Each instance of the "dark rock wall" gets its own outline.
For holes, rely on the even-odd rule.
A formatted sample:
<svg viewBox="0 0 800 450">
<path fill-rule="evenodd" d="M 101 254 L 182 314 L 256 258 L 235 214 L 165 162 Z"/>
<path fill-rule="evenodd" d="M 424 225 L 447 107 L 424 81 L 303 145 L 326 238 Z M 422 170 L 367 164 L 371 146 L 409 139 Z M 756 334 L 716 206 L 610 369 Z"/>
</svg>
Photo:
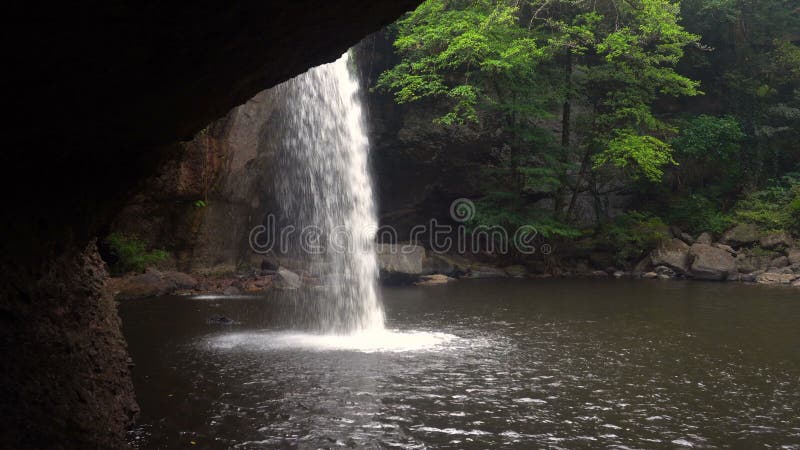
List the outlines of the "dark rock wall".
<svg viewBox="0 0 800 450">
<path fill-rule="evenodd" d="M 0 448 L 113 448 L 123 441 L 125 430 L 138 411 L 130 378 L 128 357 L 116 310 L 116 303 L 105 289 L 107 274 L 93 241 L 81 251 L 68 251 L 51 261 L 43 274 L 32 285 L 24 285 L 31 280 L 21 267 L 5 266 L 0 268 L 5 276 L 17 276 L 18 281 L 3 285 L 3 310 L 0 316 L 0 339 L 3 355 L 3 369 L 0 373 L 0 414 L 3 430 L 0 436 Z M 23 298 L 9 309 L 9 290 L 10 296 L 19 295 Z"/>
<path fill-rule="evenodd" d="M 172 159 L 163 165 L 156 174 L 144 183 L 144 188 L 133 197 L 113 222 L 113 230 L 140 237 L 152 246 L 169 250 L 175 260 L 167 262 L 182 271 L 204 270 L 222 266 L 233 268 L 247 255 L 247 239 L 251 228 L 262 221 L 272 185 L 270 168 L 274 152 L 270 123 L 291 100 L 277 97 L 272 90 L 265 90 L 198 133 L 193 140 L 179 145 Z"/>
<path fill-rule="evenodd" d="M 260 91 L 320 63 L 333 60 L 356 41 L 419 4 L 418 0 L 387 1 L 339 0 L 329 2 L 244 0 L 236 3 L 207 0 L 189 2 L 123 1 L 52 4 L 17 3 L 6 8 L 2 20 L 4 67 L 2 80 L 5 142 L 0 158 L 0 187 L 5 194 L 0 220 L 0 315 L 2 339 L 0 447 L 9 448 L 110 448 L 123 446 L 122 435 L 135 408 L 115 308 L 104 292 L 93 249 L 86 250 L 93 236 L 105 234 L 122 207 L 164 161 L 175 160 L 176 145 Z"/>
</svg>

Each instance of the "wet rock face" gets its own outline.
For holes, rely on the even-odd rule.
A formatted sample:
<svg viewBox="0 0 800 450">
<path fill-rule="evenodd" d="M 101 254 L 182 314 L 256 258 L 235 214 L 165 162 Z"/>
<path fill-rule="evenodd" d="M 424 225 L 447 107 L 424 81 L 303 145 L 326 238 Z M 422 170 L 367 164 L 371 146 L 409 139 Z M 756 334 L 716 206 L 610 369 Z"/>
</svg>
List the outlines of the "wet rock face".
<svg viewBox="0 0 800 450">
<path fill-rule="evenodd" d="M 4 283 L 0 337 L 4 362 L 0 371 L 0 414 L 3 419 L 0 429 L 0 448 L 116 448 L 124 439 L 124 431 L 131 423 L 138 411 L 129 372 L 128 357 L 114 301 L 105 289 L 107 274 L 93 242 L 82 251 L 69 252 L 49 262 L 44 275 L 35 280 L 26 277 L 23 272 L 7 266 L 2 270 L 17 275 L 21 281 L 30 283 L 23 303 L 8 295 L 8 285 Z"/>
</svg>

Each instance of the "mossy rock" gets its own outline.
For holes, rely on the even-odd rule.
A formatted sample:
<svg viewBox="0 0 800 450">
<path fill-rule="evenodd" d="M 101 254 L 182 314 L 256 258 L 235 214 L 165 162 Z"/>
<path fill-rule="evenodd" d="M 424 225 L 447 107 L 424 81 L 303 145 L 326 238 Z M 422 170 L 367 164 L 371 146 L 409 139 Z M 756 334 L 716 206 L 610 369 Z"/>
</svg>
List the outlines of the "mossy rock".
<svg viewBox="0 0 800 450">
<path fill-rule="evenodd" d="M 723 234 L 722 241 L 724 243 L 735 247 L 751 245 L 759 241 L 764 233 L 759 228 L 759 227 L 753 224 L 738 224 Z"/>
</svg>

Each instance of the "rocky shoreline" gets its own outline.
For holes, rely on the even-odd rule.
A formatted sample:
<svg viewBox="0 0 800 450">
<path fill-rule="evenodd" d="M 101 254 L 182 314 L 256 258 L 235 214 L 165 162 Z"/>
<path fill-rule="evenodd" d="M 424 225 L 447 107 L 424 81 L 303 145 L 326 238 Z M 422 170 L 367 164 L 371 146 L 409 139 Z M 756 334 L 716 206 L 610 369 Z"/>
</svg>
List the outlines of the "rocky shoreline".
<svg viewBox="0 0 800 450">
<path fill-rule="evenodd" d="M 717 242 L 709 233 L 704 233 L 696 238 L 674 229 L 672 238 L 664 241 L 630 270 L 608 267 L 603 269 L 593 268 L 584 263 L 575 263 L 568 269 L 556 269 L 547 272 L 532 270 L 525 265 L 498 266 L 469 256 L 431 252 L 420 246 L 408 244 L 380 244 L 377 249 L 382 284 L 429 286 L 445 284 L 461 279 L 500 278 L 584 278 L 679 279 L 713 281 L 730 281 L 800 287 L 800 250 L 788 233 L 763 233 L 753 226 L 740 225 L 726 232 Z M 188 273 L 172 270 L 160 271 L 151 267 L 142 274 L 134 274 L 112 279 L 108 287 L 118 300 L 123 300 L 166 295 L 258 295 L 273 289 L 295 289 L 320 285 L 319 278 L 278 262 L 269 262 L 265 259 L 255 268 L 239 269 L 223 266 Z"/>
</svg>

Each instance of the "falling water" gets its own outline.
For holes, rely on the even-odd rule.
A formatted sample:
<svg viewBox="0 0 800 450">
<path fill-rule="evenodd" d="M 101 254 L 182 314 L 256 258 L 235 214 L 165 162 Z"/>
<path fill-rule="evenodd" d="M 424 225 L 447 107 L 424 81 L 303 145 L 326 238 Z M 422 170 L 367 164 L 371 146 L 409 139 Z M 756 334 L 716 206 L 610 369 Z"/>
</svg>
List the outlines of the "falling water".
<svg viewBox="0 0 800 450">
<path fill-rule="evenodd" d="M 377 292 L 378 265 L 373 242 L 377 223 L 368 158 L 369 146 L 361 104 L 360 86 L 352 68 L 350 55 L 346 53 L 335 62 L 314 68 L 276 88 L 288 104 L 286 112 L 282 115 L 279 130 L 276 184 L 276 194 L 283 221 L 295 227 L 297 239 L 292 240 L 291 255 L 319 284 L 315 289 L 303 289 L 298 295 L 295 321 L 321 332 L 341 334 L 383 330 L 384 316 Z"/>
</svg>

